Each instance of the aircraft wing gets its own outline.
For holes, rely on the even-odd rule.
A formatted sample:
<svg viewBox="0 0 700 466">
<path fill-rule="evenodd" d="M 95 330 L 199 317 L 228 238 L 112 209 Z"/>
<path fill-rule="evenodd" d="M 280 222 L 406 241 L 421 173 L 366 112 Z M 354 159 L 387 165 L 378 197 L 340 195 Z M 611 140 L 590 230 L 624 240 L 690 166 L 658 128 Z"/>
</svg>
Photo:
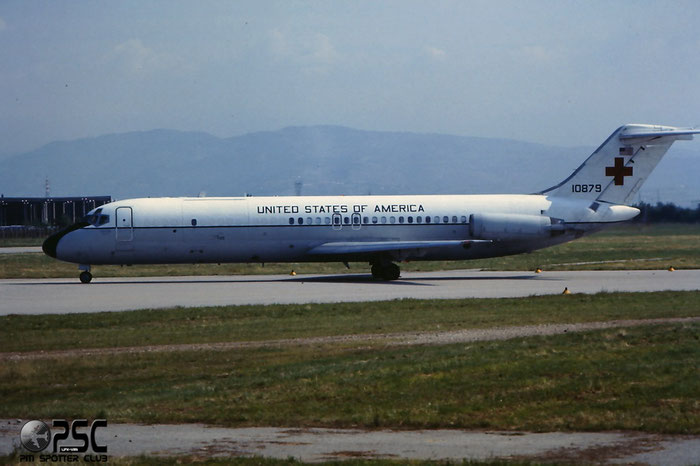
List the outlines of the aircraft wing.
<svg viewBox="0 0 700 466">
<path fill-rule="evenodd" d="M 380 252 L 389 251 L 418 249 L 461 246 L 467 245 L 471 243 L 487 243 L 491 240 L 435 240 L 433 241 L 391 241 L 369 242 L 333 242 L 325 243 L 315 247 L 308 251 L 309 254 L 316 255 L 350 254 Z"/>
</svg>

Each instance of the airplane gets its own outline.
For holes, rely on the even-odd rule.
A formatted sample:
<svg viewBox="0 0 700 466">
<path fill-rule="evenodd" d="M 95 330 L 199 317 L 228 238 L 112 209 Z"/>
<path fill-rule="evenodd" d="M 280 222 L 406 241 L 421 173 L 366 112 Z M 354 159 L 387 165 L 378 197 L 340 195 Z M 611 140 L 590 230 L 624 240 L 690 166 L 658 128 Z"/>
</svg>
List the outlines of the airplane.
<svg viewBox="0 0 700 466">
<path fill-rule="evenodd" d="M 428 260 L 463 260 L 519 254 L 567 242 L 634 217 L 641 211 L 628 205 L 657 164 L 676 140 L 692 140 L 700 129 L 652 125 L 628 124 L 617 129 L 569 177 L 552 187 L 533 194 L 362 196 L 322 196 L 187 198 L 147 198 L 122 200 L 106 204 L 90 211 L 84 220 L 50 236 L 43 242 L 43 251 L 51 257 L 79 265 L 81 283 L 92 281 L 91 266 L 106 264 L 247 263 L 337 261 L 347 265 L 351 261 L 369 262 L 373 278 L 380 280 L 396 280 L 401 276 L 397 262 Z"/>
</svg>

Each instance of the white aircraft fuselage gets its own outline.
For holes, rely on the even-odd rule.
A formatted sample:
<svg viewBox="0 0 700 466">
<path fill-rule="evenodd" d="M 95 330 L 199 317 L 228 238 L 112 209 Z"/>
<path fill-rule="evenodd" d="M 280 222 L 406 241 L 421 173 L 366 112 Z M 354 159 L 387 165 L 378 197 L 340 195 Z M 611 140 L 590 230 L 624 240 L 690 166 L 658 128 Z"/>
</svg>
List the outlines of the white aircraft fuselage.
<svg viewBox="0 0 700 466">
<path fill-rule="evenodd" d="M 461 260 L 509 255 L 532 251 L 572 240 L 610 225 L 631 219 L 639 213 L 638 209 L 624 205 L 635 193 L 674 140 L 692 138 L 699 130 L 643 125 L 626 125 L 619 129 L 568 178 L 559 184 L 538 194 L 510 195 L 309 196 L 287 197 L 193 198 L 148 198 L 121 200 L 104 205 L 90 212 L 85 221 L 47 238 L 43 247 L 46 254 L 64 261 L 80 264 L 82 282 L 90 282 L 90 266 L 100 264 L 141 264 L 255 262 L 367 261 L 372 265 L 372 275 L 384 279 L 398 279 L 400 269 L 392 262 L 411 260 Z"/>
<path fill-rule="evenodd" d="M 87 225 L 61 238 L 56 251 L 57 257 L 68 262 L 98 264 L 263 262 L 340 261 L 337 253 L 328 255 L 313 249 L 327 243 L 371 243 L 425 241 L 457 241 L 452 245 L 394 251 L 394 260 L 458 260 L 521 253 L 568 241 L 607 224 L 627 220 L 638 214 L 638 209 L 625 206 L 606 206 L 595 212 L 589 209 L 590 202 L 552 198 L 542 195 L 428 195 L 420 196 L 253 197 L 231 198 L 160 198 L 117 201 L 101 207 L 100 215 L 110 218 L 105 224 Z M 531 228 L 480 235 L 473 231 L 475 217 L 492 214 L 516 215 L 532 222 Z M 341 259 L 350 261 L 371 259 L 373 251 L 349 252 Z M 557 229 L 551 218 L 565 222 L 570 229 Z M 471 240 L 499 240 L 476 243 Z"/>
</svg>

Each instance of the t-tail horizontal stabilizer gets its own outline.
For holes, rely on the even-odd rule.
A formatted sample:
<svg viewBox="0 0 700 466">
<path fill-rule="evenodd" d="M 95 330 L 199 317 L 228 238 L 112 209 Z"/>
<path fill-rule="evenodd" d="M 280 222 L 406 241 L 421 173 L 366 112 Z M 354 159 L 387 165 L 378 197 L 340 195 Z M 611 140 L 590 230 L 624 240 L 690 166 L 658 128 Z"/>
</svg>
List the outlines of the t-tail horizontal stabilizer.
<svg viewBox="0 0 700 466">
<path fill-rule="evenodd" d="M 629 204 L 650 174 L 673 143 L 677 140 L 692 140 L 694 134 L 700 134 L 700 129 L 685 128 L 651 125 L 629 124 L 619 128 L 579 167 L 565 180 L 559 184 L 542 192 L 550 196 L 586 199 L 615 204 Z"/>
</svg>

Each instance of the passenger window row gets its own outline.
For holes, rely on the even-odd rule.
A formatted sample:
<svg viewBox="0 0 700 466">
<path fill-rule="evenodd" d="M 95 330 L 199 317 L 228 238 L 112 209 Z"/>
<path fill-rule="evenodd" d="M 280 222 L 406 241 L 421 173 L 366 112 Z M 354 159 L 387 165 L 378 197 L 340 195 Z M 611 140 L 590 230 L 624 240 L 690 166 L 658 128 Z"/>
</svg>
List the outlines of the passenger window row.
<svg viewBox="0 0 700 466">
<path fill-rule="evenodd" d="M 385 224 L 389 223 L 394 224 L 398 223 L 402 224 L 406 223 L 411 224 L 415 223 L 420 224 L 424 223 L 428 224 L 432 223 L 436 224 L 443 223 L 458 223 L 467 224 L 467 216 L 451 216 L 453 217 L 445 216 L 441 217 L 437 216 L 415 216 L 417 217 L 410 216 L 406 217 L 402 216 L 397 217 L 393 216 L 388 217 L 384 216 L 380 217 L 362 217 L 362 221 L 360 224 L 360 216 L 356 215 L 349 217 L 334 216 L 332 221 L 330 217 L 320 218 L 322 217 L 307 217 L 289 218 L 289 224 L 292 225 L 296 224 L 301 225 L 320 225 L 322 224 L 329 225 L 333 222 L 334 225 L 343 225 L 378 224 L 378 223 Z"/>
</svg>

